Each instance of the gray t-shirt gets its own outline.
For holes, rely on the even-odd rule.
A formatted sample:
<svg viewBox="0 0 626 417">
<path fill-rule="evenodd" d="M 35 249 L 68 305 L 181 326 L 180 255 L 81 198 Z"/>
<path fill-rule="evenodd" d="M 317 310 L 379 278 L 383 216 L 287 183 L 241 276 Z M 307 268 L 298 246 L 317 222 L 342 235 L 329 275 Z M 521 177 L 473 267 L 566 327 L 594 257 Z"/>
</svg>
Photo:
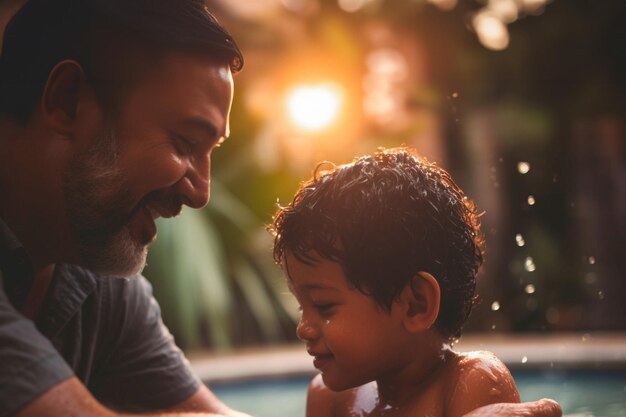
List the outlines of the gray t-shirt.
<svg viewBox="0 0 626 417">
<path fill-rule="evenodd" d="M 186 360 L 162 322 L 159 306 L 151 294 L 151 286 L 143 276 L 126 279 L 102 277 L 80 267 L 60 264 L 56 266 L 52 284 L 35 322 L 24 317 L 15 308 L 24 292 L 24 283 L 28 278 L 20 277 L 19 271 L 28 270 L 24 253 L 7 235 L 7 230 L 0 225 L 0 417 L 11 416 L 57 383 L 73 375 L 77 376 L 97 399 L 110 408 L 122 411 L 145 411 L 167 408 L 187 399 L 198 389 L 200 382 L 193 374 Z"/>
</svg>

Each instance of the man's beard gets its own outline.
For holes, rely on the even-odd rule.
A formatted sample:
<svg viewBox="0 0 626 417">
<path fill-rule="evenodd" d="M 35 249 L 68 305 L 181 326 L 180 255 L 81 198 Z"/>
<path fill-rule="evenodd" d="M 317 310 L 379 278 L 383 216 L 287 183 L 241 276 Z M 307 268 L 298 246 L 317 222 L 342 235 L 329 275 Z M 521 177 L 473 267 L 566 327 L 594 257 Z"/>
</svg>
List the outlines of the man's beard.
<svg viewBox="0 0 626 417">
<path fill-rule="evenodd" d="M 103 129 L 99 137 L 95 137 L 89 148 L 79 154 L 71 161 L 65 176 L 63 186 L 69 222 L 79 247 L 80 265 L 102 274 L 122 277 L 134 275 L 142 271 L 145 265 L 147 250 L 146 246 L 132 239 L 128 225 L 133 216 L 137 214 L 138 206 L 134 210 L 130 189 L 118 165 L 118 145 L 113 127 Z"/>
</svg>

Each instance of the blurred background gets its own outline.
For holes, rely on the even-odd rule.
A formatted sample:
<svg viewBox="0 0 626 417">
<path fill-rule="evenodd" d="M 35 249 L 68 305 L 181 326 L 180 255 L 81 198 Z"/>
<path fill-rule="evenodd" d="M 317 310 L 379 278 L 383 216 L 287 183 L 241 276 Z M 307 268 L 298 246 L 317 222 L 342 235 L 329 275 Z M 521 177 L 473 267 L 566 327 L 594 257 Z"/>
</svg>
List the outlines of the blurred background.
<svg viewBox="0 0 626 417">
<path fill-rule="evenodd" d="M 486 261 L 479 275 L 478 291 L 482 300 L 473 313 L 464 333 L 531 333 L 626 331 L 626 146 L 625 142 L 626 2 L 621 0 L 211 0 L 208 6 L 235 37 L 247 60 L 243 71 L 236 76 L 236 94 L 231 119 L 231 138 L 214 154 L 212 201 L 204 211 L 187 210 L 180 218 L 159 223 L 159 239 L 150 252 L 146 276 L 151 280 L 166 323 L 183 349 L 225 349 L 281 343 L 293 341 L 298 310 L 271 255 L 272 239 L 263 227 L 269 222 L 278 202 L 288 204 L 299 182 L 310 176 L 316 163 L 326 159 L 340 164 L 381 147 L 409 145 L 448 170 L 484 213 L 482 220 L 487 243 Z"/>
</svg>

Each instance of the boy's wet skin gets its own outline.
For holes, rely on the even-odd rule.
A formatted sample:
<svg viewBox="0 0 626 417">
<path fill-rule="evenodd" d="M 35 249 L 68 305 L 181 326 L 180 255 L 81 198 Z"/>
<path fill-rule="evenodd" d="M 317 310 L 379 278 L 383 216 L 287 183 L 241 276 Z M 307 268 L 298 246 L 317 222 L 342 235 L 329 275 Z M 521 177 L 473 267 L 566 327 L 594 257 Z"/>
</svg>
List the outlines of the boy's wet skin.
<svg viewBox="0 0 626 417">
<path fill-rule="evenodd" d="M 390 401 L 382 396 L 379 384 L 374 381 L 358 387 L 334 393 L 324 385 L 321 374 L 314 378 L 309 388 L 308 416 L 358 417 L 375 417 L 456 416 L 465 414 L 467 410 L 472 410 L 483 404 L 485 399 L 491 403 L 498 401 L 519 402 L 519 397 L 510 374 L 502 362 L 488 352 L 456 353 L 449 350 L 445 363 L 439 363 L 432 377 L 415 386 L 410 398 L 406 402 Z M 476 384 L 491 386 L 485 398 L 467 398 L 475 394 Z"/>
<path fill-rule="evenodd" d="M 512 377 L 505 365 L 490 352 L 455 353 L 438 331 L 431 329 L 438 307 L 436 281 L 427 274 L 411 287 L 406 289 L 388 313 L 377 304 L 373 298 L 350 286 L 339 264 L 320 259 L 312 266 L 299 261 L 291 254 L 286 254 L 285 263 L 290 288 L 300 304 L 302 315 L 297 331 L 298 336 L 307 343 L 307 351 L 313 358 L 314 366 L 322 372 L 310 384 L 307 408 L 307 416 L 363 417 L 368 416 L 460 416 L 482 405 L 498 402 L 520 402 Z"/>
</svg>

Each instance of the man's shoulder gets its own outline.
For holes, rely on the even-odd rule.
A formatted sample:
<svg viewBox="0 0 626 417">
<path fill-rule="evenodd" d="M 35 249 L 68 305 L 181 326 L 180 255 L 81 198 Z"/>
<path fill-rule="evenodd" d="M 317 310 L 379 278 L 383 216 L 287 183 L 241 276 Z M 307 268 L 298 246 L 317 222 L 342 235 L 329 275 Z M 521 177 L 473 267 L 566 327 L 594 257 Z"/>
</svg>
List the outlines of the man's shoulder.
<svg viewBox="0 0 626 417">
<path fill-rule="evenodd" d="M 98 311 L 98 315 L 103 318 L 107 317 L 118 320 L 124 317 L 130 318 L 134 314 L 144 314 L 141 312 L 155 311 L 159 309 L 152 295 L 152 287 L 148 280 L 141 274 L 122 278 L 100 274 L 86 268 L 77 265 L 59 264 L 57 268 L 58 280 L 55 290 L 55 298 L 63 304 L 64 294 L 83 300 L 78 308 L 84 311 Z"/>
<path fill-rule="evenodd" d="M 119 293 L 135 293 L 152 296 L 152 287 L 148 280 L 141 274 L 137 274 L 133 276 L 123 277 L 112 276 L 98 273 L 78 265 L 66 264 L 58 264 L 57 267 L 60 275 L 71 280 L 75 280 L 89 282 L 93 282 L 99 291 L 111 291 Z"/>
</svg>

